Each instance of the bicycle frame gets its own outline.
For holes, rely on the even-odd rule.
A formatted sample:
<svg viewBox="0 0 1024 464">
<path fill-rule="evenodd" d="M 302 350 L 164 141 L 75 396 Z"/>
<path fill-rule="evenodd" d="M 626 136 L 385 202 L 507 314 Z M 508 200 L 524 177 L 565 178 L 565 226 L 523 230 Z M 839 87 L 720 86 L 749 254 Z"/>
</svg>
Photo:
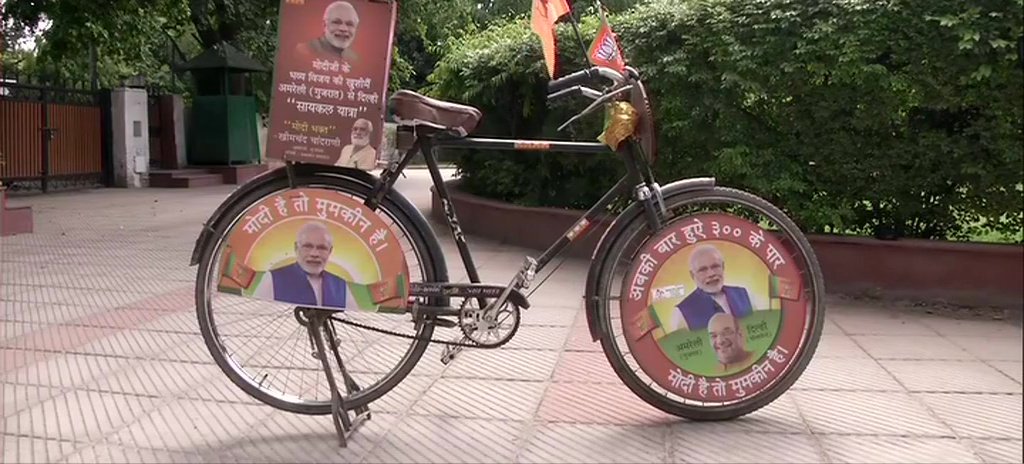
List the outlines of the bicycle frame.
<svg viewBox="0 0 1024 464">
<path fill-rule="evenodd" d="M 571 153 L 605 154 L 616 153 L 623 157 L 627 170 L 626 174 L 621 178 L 569 228 L 536 259 L 530 258 L 529 267 L 523 270 L 532 274 L 541 271 L 573 242 L 585 235 L 597 218 L 616 200 L 629 194 L 630 186 L 634 187 L 636 195 L 633 201 L 641 201 L 655 230 L 659 225 L 660 219 L 651 200 L 651 187 L 657 192 L 658 186 L 652 182 L 649 167 L 637 155 L 633 138 L 623 141 L 618 151 L 612 151 L 609 146 L 598 142 L 582 142 L 558 140 L 469 137 L 435 137 L 432 133 L 416 137 L 411 147 L 397 164 L 385 171 L 375 192 L 366 202 L 372 209 L 375 204 L 394 183 L 400 173 L 409 163 L 417 151 L 423 154 L 434 185 L 444 210 L 447 225 L 454 239 L 464 266 L 472 283 L 481 283 L 478 272 L 460 225 L 447 188 L 441 174 L 433 148 L 482 149 L 509 151 L 555 151 Z"/>
</svg>

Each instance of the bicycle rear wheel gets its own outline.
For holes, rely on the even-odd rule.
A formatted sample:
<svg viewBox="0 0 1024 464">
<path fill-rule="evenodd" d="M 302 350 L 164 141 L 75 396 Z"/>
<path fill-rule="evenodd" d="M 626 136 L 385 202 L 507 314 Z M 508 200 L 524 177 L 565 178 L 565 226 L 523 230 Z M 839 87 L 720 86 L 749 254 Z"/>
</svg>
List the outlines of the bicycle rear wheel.
<svg viewBox="0 0 1024 464">
<path fill-rule="evenodd" d="M 774 401 L 800 377 L 814 353 L 820 338 L 824 314 L 824 281 L 815 255 L 805 236 L 782 211 L 761 198 L 739 190 L 718 187 L 708 190 L 670 194 L 664 199 L 668 213 L 663 229 L 652 232 L 641 214 L 624 218 L 609 234 L 613 242 L 598 264 L 600 272 L 597 290 L 600 341 L 606 357 L 621 380 L 644 401 L 668 413 L 694 420 L 726 420 L 746 415 Z"/>
<path fill-rule="evenodd" d="M 214 360 L 232 382 L 252 397 L 275 408 L 299 414 L 324 415 L 331 413 L 331 392 L 320 361 L 313 355 L 314 347 L 292 304 L 224 293 L 218 290 L 228 236 L 257 204 L 296 189 L 318 189 L 352 199 L 349 204 L 360 203 L 370 194 L 371 188 L 365 180 L 321 172 L 298 173 L 291 181 L 284 177 L 270 178 L 228 208 L 213 236 L 201 251 L 196 290 L 197 315 L 202 335 Z M 335 313 L 331 322 L 339 340 L 339 351 L 348 372 L 362 389 L 344 397 L 347 409 L 359 408 L 375 400 L 399 384 L 413 369 L 430 343 L 435 325 L 421 321 L 412 321 L 409 316 L 353 310 Z M 395 191 L 391 191 L 373 213 L 400 245 L 408 271 L 408 282 L 447 282 L 447 275 L 441 250 L 429 226 L 411 204 Z M 412 337 L 402 338 L 345 324 L 344 320 Z M 438 303 L 421 300 L 421 305 Z"/>
</svg>

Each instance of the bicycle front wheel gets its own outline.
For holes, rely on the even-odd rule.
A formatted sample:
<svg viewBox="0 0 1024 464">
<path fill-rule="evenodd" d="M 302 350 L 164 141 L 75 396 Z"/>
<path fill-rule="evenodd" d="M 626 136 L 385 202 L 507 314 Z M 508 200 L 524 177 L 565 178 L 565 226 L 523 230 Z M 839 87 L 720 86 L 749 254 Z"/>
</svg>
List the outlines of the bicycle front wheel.
<svg viewBox="0 0 1024 464">
<path fill-rule="evenodd" d="M 598 318 L 603 351 L 620 379 L 644 401 L 668 413 L 694 420 L 726 420 L 746 415 L 774 401 L 800 377 L 814 353 L 822 332 L 824 284 L 819 265 L 809 242 L 790 218 L 762 198 L 735 189 L 716 187 L 708 190 L 667 195 L 665 226 L 653 232 L 639 213 L 616 227 L 610 248 L 598 264 L 601 270 L 597 288 Z"/>
<path fill-rule="evenodd" d="M 300 289 L 310 288 L 309 298 L 321 298 L 324 306 L 364 303 L 382 287 L 376 284 L 389 277 L 380 264 L 380 248 L 388 243 L 389 261 L 402 263 L 407 273 L 397 288 L 412 282 L 447 282 L 447 274 L 440 248 L 430 228 L 413 206 L 396 192 L 390 192 L 375 211 L 356 207 L 369 196 L 371 188 L 365 181 L 338 175 L 317 172 L 296 174 L 290 181 L 286 177 L 271 178 L 235 202 L 201 253 L 196 290 L 197 315 L 203 337 L 214 360 L 232 382 L 256 400 L 282 410 L 300 414 L 321 415 L 331 414 L 331 390 L 302 318 L 294 311 L 299 306 L 321 306 L 316 303 L 301 303 L 282 297 L 297 298 Z M 361 389 L 351 394 L 341 391 L 347 408 L 354 409 L 369 404 L 399 384 L 413 369 L 428 346 L 435 326 L 400 314 L 346 309 L 333 315 L 331 323 L 338 340 L 338 350 L 348 372 Z M 276 214 L 279 206 L 281 213 L 271 229 L 250 234 L 274 246 L 238 251 L 237 240 L 231 239 L 262 214 Z M 236 271 L 231 282 L 244 282 L 245 289 L 256 287 L 269 275 L 275 298 L 254 298 L 254 291 L 234 293 L 224 291 L 226 275 L 238 267 L 236 262 L 249 263 L 257 272 Z M 324 282 L 319 293 L 315 293 L 298 266 L 306 258 L 322 265 Z M 315 244 L 300 243 L 304 225 L 314 222 L 331 237 L 329 243 Z M 330 210 L 357 225 L 347 228 L 323 219 Z M 366 230 L 367 240 L 359 240 L 359 220 L 374 224 Z M 308 213 L 303 217 L 288 209 L 294 204 Z M 327 286 L 328 272 L 343 284 Z M 290 282 L 289 267 L 301 278 Z"/>
</svg>

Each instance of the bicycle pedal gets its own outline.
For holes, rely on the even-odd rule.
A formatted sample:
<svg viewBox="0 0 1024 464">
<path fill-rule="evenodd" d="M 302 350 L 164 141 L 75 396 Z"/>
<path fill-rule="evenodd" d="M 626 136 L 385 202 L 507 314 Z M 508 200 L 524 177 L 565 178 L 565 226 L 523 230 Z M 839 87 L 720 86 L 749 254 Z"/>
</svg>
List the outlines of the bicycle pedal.
<svg viewBox="0 0 1024 464">
<path fill-rule="evenodd" d="M 454 361 L 457 356 L 465 347 L 454 345 L 447 345 L 443 351 L 440 360 L 443 365 L 447 365 L 451 362 Z"/>
</svg>

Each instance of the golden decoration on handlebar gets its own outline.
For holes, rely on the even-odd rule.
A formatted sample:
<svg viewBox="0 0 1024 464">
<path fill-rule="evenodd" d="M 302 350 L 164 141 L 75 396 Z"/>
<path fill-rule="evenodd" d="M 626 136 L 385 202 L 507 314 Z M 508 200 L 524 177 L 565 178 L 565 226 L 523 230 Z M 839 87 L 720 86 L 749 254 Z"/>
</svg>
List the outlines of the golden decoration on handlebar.
<svg viewBox="0 0 1024 464">
<path fill-rule="evenodd" d="M 629 102 L 623 101 L 608 103 L 605 118 L 605 126 L 604 131 L 597 138 L 597 140 L 608 145 L 611 149 L 615 150 L 621 142 L 632 135 L 638 123 L 639 115 L 635 108 Z"/>
</svg>

